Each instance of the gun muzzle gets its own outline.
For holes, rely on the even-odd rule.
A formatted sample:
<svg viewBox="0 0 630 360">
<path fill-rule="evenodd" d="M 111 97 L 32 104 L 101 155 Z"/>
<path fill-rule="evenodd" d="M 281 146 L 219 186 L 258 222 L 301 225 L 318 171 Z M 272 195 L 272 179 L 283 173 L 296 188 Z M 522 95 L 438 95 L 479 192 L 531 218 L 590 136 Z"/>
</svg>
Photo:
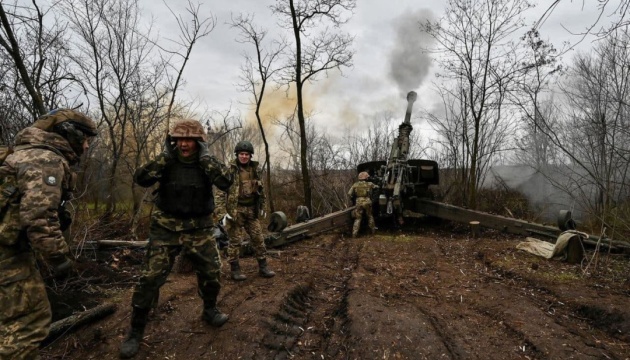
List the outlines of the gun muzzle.
<svg viewBox="0 0 630 360">
<path fill-rule="evenodd" d="M 410 124 L 411 115 L 412 109 L 414 103 L 417 99 L 417 93 L 413 91 L 411 91 L 407 94 L 407 98 L 408 104 L 404 121 L 405 122 L 403 123 Z"/>
</svg>

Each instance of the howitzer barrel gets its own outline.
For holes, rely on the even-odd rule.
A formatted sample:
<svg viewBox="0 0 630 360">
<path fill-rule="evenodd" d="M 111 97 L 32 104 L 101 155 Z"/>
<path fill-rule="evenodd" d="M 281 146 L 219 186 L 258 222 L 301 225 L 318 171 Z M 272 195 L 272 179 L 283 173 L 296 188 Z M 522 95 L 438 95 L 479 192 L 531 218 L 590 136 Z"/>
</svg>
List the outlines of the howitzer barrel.
<svg viewBox="0 0 630 360">
<path fill-rule="evenodd" d="M 404 121 L 399 127 L 399 134 L 397 140 L 397 145 L 396 158 L 399 160 L 406 160 L 409 151 L 410 139 L 410 134 L 413 129 L 410 123 L 412 110 L 413 105 L 417 98 L 417 93 L 411 90 L 407 95 L 407 99 L 408 103 Z"/>
<path fill-rule="evenodd" d="M 410 124 L 412 109 L 414 103 L 417 99 L 417 93 L 413 91 L 411 91 L 407 94 L 407 98 L 408 104 L 404 121 L 404 123 L 409 124 Z"/>
</svg>

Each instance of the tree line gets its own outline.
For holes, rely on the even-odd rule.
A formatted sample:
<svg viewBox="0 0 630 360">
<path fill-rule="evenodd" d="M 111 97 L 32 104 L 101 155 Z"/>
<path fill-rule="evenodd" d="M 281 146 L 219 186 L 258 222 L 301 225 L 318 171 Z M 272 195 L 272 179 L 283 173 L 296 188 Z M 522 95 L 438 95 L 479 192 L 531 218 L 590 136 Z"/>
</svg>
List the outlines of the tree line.
<svg viewBox="0 0 630 360">
<path fill-rule="evenodd" d="M 99 136 L 82 168 L 77 210 L 93 211 L 106 218 L 121 212 L 130 214 L 135 228 L 144 202 L 151 194 L 134 186 L 131 175 L 138 166 L 160 151 L 170 120 L 178 118 L 197 117 L 207 129 L 212 150 L 222 162 L 230 160 L 234 144 L 245 137 L 253 142 L 264 166 L 271 212 L 298 203 L 306 205 L 315 216 L 348 206 L 345 192 L 353 180 L 353 171 L 360 162 L 386 159 L 401 116 L 385 109 L 366 118 L 364 130 L 335 139 L 320 127 L 305 107 L 306 89 L 329 72 L 351 68 L 354 55 L 353 36 L 343 29 L 359 4 L 354 0 L 278 0 L 268 9 L 279 27 L 273 33 L 258 24 L 255 17 L 268 14 L 235 14 L 224 20 L 238 32 L 236 40 L 244 50 L 237 87 L 247 95 L 256 121 L 250 123 L 234 108 L 199 113 L 196 103 L 176 96 L 186 84 L 184 73 L 197 45 L 212 32 L 219 20 L 197 3 L 189 2 L 183 15 L 169 8 L 179 30 L 174 40 L 152 36 L 152 24 L 146 25 L 137 0 L 60 0 L 46 7 L 33 2 L 0 2 L 0 142 L 10 145 L 17 131 L 51 109 L 62 107 L 79 108 L 99 122 Z M 440 137 L 426 139 L 418 132 L 413 133 L 411 158 L 431 158 L 450 171 L 443 186 L 459 205 L 477 208 L 480 186 L 495 164 L 526 164 L 548 177 L 558 190 L 568 193 L 600 224 L 628 231 L 627 180 L 630 143 L 627 105 L 629 32 L 624 17 L 602 33 L 592 49 L 570 57 L 546 38 L 540 25 L 524 21 L 534 6 L 527 0 L 450 0 L 444 13 L 436 20 L 418 20 L 417 31 L 435 40 L 426 50 L 433 55 L 437 81 L 431 86 L 442 101 L 437 108 L 418 111 L 414 119 L 429 122 Z M 266 118 L 263 111 L 272 91 L 285 90 L 295 102 L 293 113 Z M 273 142 L 277 152 L 269 151 Z"/>
</svg>

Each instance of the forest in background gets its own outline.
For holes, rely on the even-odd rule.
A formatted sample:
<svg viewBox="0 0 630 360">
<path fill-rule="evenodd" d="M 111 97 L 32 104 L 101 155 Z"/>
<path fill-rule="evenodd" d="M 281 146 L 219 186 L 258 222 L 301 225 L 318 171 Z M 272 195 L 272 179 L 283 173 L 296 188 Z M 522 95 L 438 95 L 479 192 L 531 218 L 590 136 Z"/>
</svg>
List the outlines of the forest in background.
<svg viewBox="0 0 630 360">
<path fill-rule="evenodd" d="M 346 191 L 354 180 L 357 163 L 386 159 L 403 116 L 404 101 L 399 112 L 377 109 L 371 117 L 363 119 L 362 130 L 336 138 L 314 120 L 317 109 L 307 108 L 309 88 L 318 86 L 316 80 L 336 71 L 352 71 L 353 35 L 343 30 L 358 5 L 355 0 L 279 0 L 268 10 L 286 36 L 275 39 L 248 14 L 237 14 L 228 19 L 219 19 L 192 1 L 184 13 L 171 12 L 179 27 L 170 39 L 155 37 L 137 0 L 62 0 L 52 3 L 4 2 L 0 3 L 0 143 L 10 146 L 16 133 L 48 110 L 63 107 L 78 108 L 99 123 L 99 135 L 79 168 L 80 182 L 71 207 L 77 218 L 71 230 L 77 243 L 101 229 L 120 229 L 118 236 L 138 237 L 151 197 L 151 190 L 137 188 L 130 179 L 136 168 L 160 152 L 169 123 L 180 118 L 197 118 L 207 129 L 212 151 L 221 161 L 230 161 L 235 143 L 246 138 L 255 144 L 257 160 L 264 164 L 270 211 L 281 210 L 292 216 L 296 205 L 305 204 L 315 217 L 349 206 Z M 526 0 L 452 0 L 438 19 L 420 19 L 412 24 L 419 36 L 432 38 L 431 53 L 439 80 L 433 85 L 442 102 L 437 109 L 417 109 L 412 119 L 429 122 L 439 138 L 429 140 L 414 130 L 410 157 L 436 160 L 444 171 L 436 197 L 453 204 L 500 213 L 509 207 L 514 191 L 500 182 L 492 190 L 482 188 L 494 165 L 527 165 L 584 210 L 588 231 L 614 237 L 630 232 L 630 208 L 628 202 L 628 171 L 630 167 L 630 115 L 628 104 L 630 85 L 630 34 L 626 18 L 596 32 L 599 38 L 590 51 L 571 54 L 556 48 L 535 25 L 523 21 L 533 5 Z M 212 32 L 218 21 L 228 21 L 240 34 L 237 40 L 245 50 L 240 68 L 239 90 L 249 95 L 253 117 L 229 107 L 200 112 L 198 104 L 177 95 L 186 84 L 185 68 L 199 43 Z M 285 92 L 293 105 L 291 113 L 268 116 L 262 111 L 276 92 Z M 539 210 L 527 205 L 525 195 L 516 194 L 524 217 L 535 218 Z M 629 2 L 623 0 L 616 11 L 624 15 Z"/>
</svg>

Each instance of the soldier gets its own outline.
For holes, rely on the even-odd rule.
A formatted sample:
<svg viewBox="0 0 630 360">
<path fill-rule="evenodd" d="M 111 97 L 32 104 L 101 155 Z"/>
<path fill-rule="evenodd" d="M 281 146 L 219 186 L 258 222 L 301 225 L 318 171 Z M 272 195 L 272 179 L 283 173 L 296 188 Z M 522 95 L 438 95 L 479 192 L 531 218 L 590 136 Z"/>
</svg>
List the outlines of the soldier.
<svg viewBox="0 0 630 360">
<path fill-rule="evenodd" d="M 226 191 L 232 183 L 232 178 L 227 167 L 209 154 L 204 129 L 197 120 L 184 120 L 175 124 L 167 137 L 163 152 L 152 161 L 138 169 L 134 176 L 134 181 L 145 188 L 159 182 L 157 191 L 156 208 L 152 213 L 148 246 L 141 276 L 135 288 L 132 299 L 131 331 L 120 349 L 120 356 L 125 359 L 135 356 L 139 349 L 139 344 L 142 340 L 150 309 L 154 307 L 161 287 L 164 283 L 172 268 L 175 257 L 181 252 L 189 259 L 197 275 L 199 294 L 203 301 L 202 319 L 214 327 L 220 327 L 228 320 L 228 316 L 217 310 L 217 298 L 221 287 L 220 280 L 221 261 L 213 234 L 213 218 L 214 205 L 212 185 Z"/>
<path fill-rule="evenodd" d="M 235 158 L 230 164 L 230 170 L 235 180 L 233 185 L 229 190 L 225 199 L 226 215 L 229 230 L 228 261 L 231 268 L 231 278 L 236 281 L 242 281 L 247 278 L 240 270 L 239 260 L 242 243 L 248 233 L 258 262 L 260 276 L 267 278 L 275 276 L 274 272 L 267 268 L 266 251 L 259 218 L 265 216 L 265 199 L 264 190 L 258 167 L 259 163 L 250 159 L 254 153 L 253 145 L 248 141 L 240 141 L 235 147 Z"/>
<path fill-rule="evenodd" d="M 52 315 L 43 280 L 36 265 L 36 257 L 44 259 L 51 267 L 54 275 L 60 275 L 68 272 L 73 264 L 68 246 L 62 234 L 70 222 L 63 204 L 70 199 L 75 177 L 69 166 L 76 164 L 89 145 L 89 138 L 97 135 L 95 123 L 83 114 L 69 109 L 54 110 L 35 121 L 33 125 L 22 130 L 16 135 L 14 152 L 6 157 L 0 168 L 0 359 L 37 359 L 39 345 L 48 335 Z"/>
<path fill-rule="evenodd" d="M 366 172 L 362 172 L 358 174 L 358 181 L 353 184 L 348 193 L 348 196 L 352 199 L 356 199 L 355 202 L 356 207 L 353 213 L 354 221 L 352 233 L 352 237 L 356 238 L 358 235 L 363 215 L 367 215 L 368 225 L 371 233 L 374 234 L 376 228 L 372 211 L 372 201 L 371 199 L 373 190 L 379 188 L 376 184 L 367 181 L 370 175 Z"/>
</svg>

